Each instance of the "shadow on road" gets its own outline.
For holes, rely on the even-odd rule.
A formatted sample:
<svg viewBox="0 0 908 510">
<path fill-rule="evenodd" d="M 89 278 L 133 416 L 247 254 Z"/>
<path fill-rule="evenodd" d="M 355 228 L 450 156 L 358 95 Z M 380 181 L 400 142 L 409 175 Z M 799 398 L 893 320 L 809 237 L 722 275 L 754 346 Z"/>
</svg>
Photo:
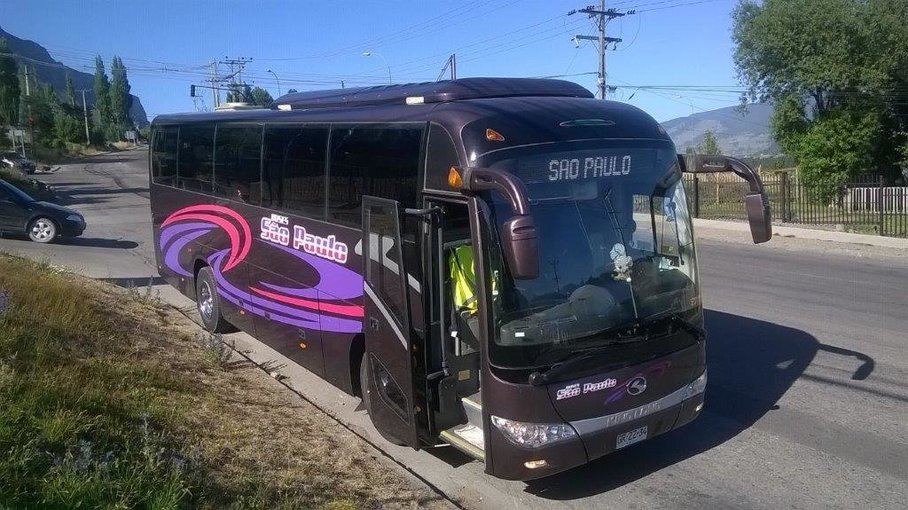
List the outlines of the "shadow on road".
<svg viewBox="0 0 908 510">
<path fill-rule="evenodd" d="M 64 194 L 74 197 L 79 197 L 85 195 L 98 195 L 121 194 L 144 193 L 148 193 L 150 189 L 146 186 L 144 187 L 122 188 L 106 188 L 94 187 L 90 188 L 86 187 L 66 190 Z"/>
<path fill-rule="evenodd" d="M 137 242 L 126 240 L 80 237 L 73 238 L 71 237 L 60 237 L 51 243 L 51 245 L 55 244 L 59 245 L 70 246 L 89 247 L 115 249 L 133 249 L 139 246 Z M 19 241 L 29 244 L 33 243 L 25 234 L 5 233 L 0 236 L 1 239 Z"/>
<path fill-rule="evenodd" d="M 863 362 L 851 379 L 865 379 L 874 369 L 873 359 L 861 353 L 821 344 L 811 335 L 802 331 L 767 322 L 711 310 L 705 312 L 708 333 L 707 354 L 709 373 L 705 410 L 695 421 L 685 427 L 599 459 L 589 464 L 544 479 L 528 482 L 525 491 L 539 497 L 556 500 L 567 500 L 585 497 L 609 491 L 635 481 L 652 473 L 723 444 L 751 426 L 766 413 L 779 408 L 776 404 L 812 361 L 818 350 L 854 357 Z"/>
<path fill-rule="evenodd" d="M 138 247 L 138 243 L 133 241 L 97 238 L 76 237 L 78 238 L 63 238 L 56 242 L 60 244 L 71 246 L 96 247 L 99 248 L 124 249 L 132 249 Z"/>
<path fill-rule="evenodd" d="M 82 164 L 107 163 L 112 163 L 132 161 L 136 159 L 136 154 L 131 152 L 131 150 L 126 150 L 113 153 L 106 153 L 93 156 L 83 156 L 76 158 L 68 158 L 62 163 L 67 164 Z"/>
<path fill-rule="evenodd" d="M 141 277 L 130 277 L 108 278 L 98 278 L 97 280 L 112 284 L 124 288 L 131 289 L 146 288 L 165 284 L 166 282 L 164 278 L 159 276 L 150 277 L 145 276 Z"/>
</svg>

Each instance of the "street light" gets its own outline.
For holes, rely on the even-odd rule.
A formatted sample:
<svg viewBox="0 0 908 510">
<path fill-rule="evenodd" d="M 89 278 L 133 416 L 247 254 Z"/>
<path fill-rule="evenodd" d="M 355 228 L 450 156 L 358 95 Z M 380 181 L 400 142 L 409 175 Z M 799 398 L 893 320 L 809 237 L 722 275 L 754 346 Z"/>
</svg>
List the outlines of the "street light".
<svg viewBox="0 0 908 510">
<path fill-rule="evenodd" d="M 391 71 L 387 61 L 386 60 L 380 53 L 374 52 L 364 52 L 362 55 L 365 57 L 377 56 L 381 58 L 384 62 L 388 70 L 389 85 L 392 84 L 391 75 Z"/>
<path fill-rule="evenodd" d="M 275 77 L 277 84 L 278 92 L 278 96 L 282 95 L 280 83 L 278 78 L 276 74 L 270 69 L 266 71 L 270 73 Z"/>
</svg>

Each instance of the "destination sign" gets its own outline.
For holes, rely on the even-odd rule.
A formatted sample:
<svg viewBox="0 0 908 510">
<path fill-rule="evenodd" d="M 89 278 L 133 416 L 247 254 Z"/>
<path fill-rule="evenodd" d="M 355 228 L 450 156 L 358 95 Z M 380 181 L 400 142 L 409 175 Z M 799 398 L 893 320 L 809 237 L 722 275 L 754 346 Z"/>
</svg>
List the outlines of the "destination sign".
<svg viewBox="0 0 908 510">
<path fill-rule="evenodd" d="M 565 152 L 556 152 L 519 158 L 517 162 L 518 173 L 526 184 L 565 183 L 576 181 L 615 179 L 626 179 L 634 177 L 641 177 L 654 171 L 658 151 L 651 149 L 605 149 Z"/>
<path fill-rule="evenodd" d="M 549 170 L 548 181 L 554 181 L 584 179 L 626 175 L 630 175 L 632 164 L 632 155 L 623 155 L 619 161 L 619 156 L 597 156 L 581 158 L 551 159 L 548 165 Z"/>
</svg>

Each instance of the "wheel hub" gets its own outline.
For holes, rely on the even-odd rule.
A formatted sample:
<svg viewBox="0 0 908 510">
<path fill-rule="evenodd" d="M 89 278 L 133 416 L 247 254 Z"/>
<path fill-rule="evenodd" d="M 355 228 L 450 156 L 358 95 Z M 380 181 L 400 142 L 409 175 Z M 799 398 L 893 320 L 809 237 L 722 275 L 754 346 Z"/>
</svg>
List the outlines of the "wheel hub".
<svg viewBox="0 0 908 510">
<path fill-rule="evenodd" d="M 200 313 L 206 321 L 210 320 L 212 316 L 214 303 L 214 297 L 208 282 L 202 281 L 200 287 L 198 301 L 198 307 Z"/>
</svg>

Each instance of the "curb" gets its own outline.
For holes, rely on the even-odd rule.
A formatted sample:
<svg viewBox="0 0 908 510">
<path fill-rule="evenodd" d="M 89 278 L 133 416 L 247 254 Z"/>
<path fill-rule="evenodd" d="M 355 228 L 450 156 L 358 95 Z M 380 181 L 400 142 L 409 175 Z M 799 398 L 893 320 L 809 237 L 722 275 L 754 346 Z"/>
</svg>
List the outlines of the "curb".
<svg viewBox="0 0 908 510">
<path fill-rule="evenodd" d="M 908 239 L 897 238 L 873 235 L 842 232 L 777 225 L 773 225 L 773 236 L 790 237 L 844 243 L 866 245 L 889 248 L 908 250 Z M 744 222 L 713 220 L 694 218 L 695 228 L 703 228 L 750 233 L 748 224 Z"/>
</svg>

